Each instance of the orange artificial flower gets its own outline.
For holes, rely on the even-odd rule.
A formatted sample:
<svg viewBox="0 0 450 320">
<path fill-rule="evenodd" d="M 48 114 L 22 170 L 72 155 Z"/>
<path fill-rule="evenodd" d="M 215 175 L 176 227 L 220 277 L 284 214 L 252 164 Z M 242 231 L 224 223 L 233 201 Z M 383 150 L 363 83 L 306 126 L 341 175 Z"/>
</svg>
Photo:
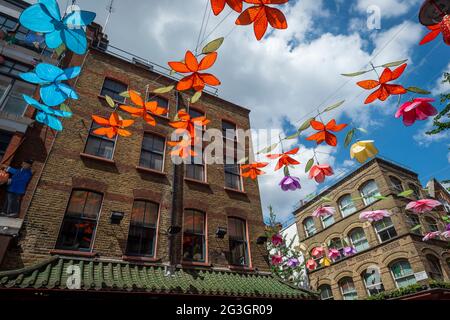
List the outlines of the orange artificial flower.
<svg viewBox="0 0 450 320">
<path fill-rule="evenodd" d="M 290 0 L 243 0 L 246 2 L 255 5 L 250 7 L 240 14 L 235 23 L 238 25 L 245 25 L 254 24 L 254 32 L 257 40 L 261 40 L 266 32 L 269 23 L 273 28 L 280 29 L 287 29 L 288 25 L 284 14 L 278 9 L 267 6 L 270 4 L 283 4 L 288 2 Z"/>
<path fill-rule="evenodd" d="M 407 65 L 406 63 L 392 71 L 390 68 L 385 68 L 378 81 L 374 80 L 367 80 L 359 82 L 356 84 L 365 89 L 371 90 L 379 86 L 380 88 L 374 92 L 366 99 L 365 104 L 369 104 L 377 99 L 384 101 L 391 95 L 398 95 L 407 93 L 407 90 L 403 86 L 399 85 L 391 84 L 386 84 L 389 82 L 398 79 L 402 75 Z"/>
<path fill-rule="evenodd" d="M 313 128 L 319 132 L 310 136 L 305 140 L 312 141 L 316 141 L 318 145 L 325 141 L 328 145 L 333 146 L 337 146 L 337 137 L 333 134 L 328 131 L 338 132 L 344 129 L 348 124 L 343 124 L 337 125 L 335 120 L 333 119 L 325 125 L 319 121 L 313 120 L 310 123 Z"/>
<path fill-rule="evenodd" d="M 136 91 L 130 90 L 128 92 L 131 100 L 134 104 L 138 106 L 138 108 L 126 105 L 121 105 L 120 108 L 125 111 L 129 113 L 134 117 L 142 117 L 146 123 L 152 126 L 156 126 L 156 120 L 149 114 L 160 115 L 167 115 L 168 110 L 164 108 L 158 106 L 157 101 L 145 102 L 141 97 Z"/>
<path fill-rule="evenodd" d="M 266 156 L 270 159 L 275 159 L 279 158 L 279 160 L 276 167 L 275 166 L 275 171 L 276 171 L 282 168 L 283 166 L 296 165 L 300 164 L 300 162 L 290 157 L 290 155 L 294 155 L 298 153 L 299 149 L 300 148 L 296 148 L 290 151 L 289 151 L 282 154 L 278 154 L 268 155 Z"/>
<path fill-rule="evenodd" d="M 94 134 L 102 136 L 106 136 L 110 139 L 114 138 L 118 134 L 126 137 L 131 136 L 131 132 L 122 128 L 130 127 L 134 122 L 134 120 L 124 120 L 119 116 L 117 112 L 113 112 L 110 117 L 109 120 L 100 116 L 92 115 L 92 118 L 95 123 L 103 127 L 97 129 L 93 131 Z"/>
<path fill-rule="evenodd" d="M 223 10 L 225 7 L 225 3 L 235 11 L 240 13 L 242 11 L 243 7 L 243 0 L 211 0 L 211 6 L 213 11 L 216 16 L 220 14 Z"/>
<path fill-rule="evenodd" d="M 254 180 L 258 177 L 257 176 L 265 174 L 266 173 L 259 169 L 262 168 L 267 167 L 268 163 L 256 162 L 258 163 L 255 163 L 244 165 L 241 166 L 242 174 L 243 178 L 244 177 L 250 178 Z"/>
<path fill-rule="evenodd" d="M 191 75 L 185 77 L 178 82 L 176 89 L 179 91 L 183 91 L 188 90 L 192 88 L 196 91 L 202 91 L 206 84 L 212 86 L 217 86 L 221 84 L 219 80 L 213 75 L 208 73 L 202 73 L 198 72 L 208 69 L 213 66 L 217 58 L 217 53 L 215 52 L 208 54 L 198 63 L 197 59 L 191 51 L 187 51 L 185 57 L 185 62 L 168 62 L 169 66 L 175 71 L 181 73 L 191 73 Z"/>
<path fill-rule="evenodd" d="M 170 152 L 171 156 L 177 156 L 182 158 L 183 159 L 190 157 L 194 157 L 198 154 L 193 150 L 192 146 L 196 143 L 190 139 L 183 139 L 180 141 L 168 141 L 167 144 L 172 147 L 173 147 L 172 151 Z"/>
<path fill-rule="evenodd" d="M 178 121 L 173 121 L 169 123 L 170 126 L 176 129 L 176 133 L 181 134 L 185 133 L 187 131 L 191 137 L 195 137 L 195 130 L 196 126 L 201 127 L 206 126 L 210 121 L 204 116 L 193 118 L 184 110 L 180 110 L 177 114 Z"/>
</svg>

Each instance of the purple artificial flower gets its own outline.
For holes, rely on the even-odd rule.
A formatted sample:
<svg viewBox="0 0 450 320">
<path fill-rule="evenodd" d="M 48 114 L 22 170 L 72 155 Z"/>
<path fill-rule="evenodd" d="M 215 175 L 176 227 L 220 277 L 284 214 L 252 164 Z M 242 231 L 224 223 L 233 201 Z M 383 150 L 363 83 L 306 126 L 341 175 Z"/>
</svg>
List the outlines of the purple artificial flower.
<svg viewBox="0 0 450 320">
<path fill-rule="evenodd" d="M 282 190 L 285 191 L 294 191 L 298 189 L 301 189 L 300 179 L 296 177 L 293 177 L 288 175 L 283 178 L 279 184 L 280 185 Z"/>
<path fill-rule="evenodd" d="M 299 260 L 295 258 L 290 258 L 287 263 L 288 267 L 294 268 L 298 266 L 299 264 Z"/>
<path fill-rule="evenodd" d="M 278 246 L 282 244 L 283 242 L 283 238 L 280 234 L 276 234 L 272 236 L 272 243 L 274 246 Z"/>
<path fill-rule="evenodd" d="M 446 231 L 450 231 L 450 225 L 449 223 L 446 227 Z"/>
<path fill-rule="evenodd" d="M 356 249 L 353 247 L 345 247 L 344 250 L 344 254 L 346 257 L 349 256 L 353 255 L 357 253 Z"/>
</svg>

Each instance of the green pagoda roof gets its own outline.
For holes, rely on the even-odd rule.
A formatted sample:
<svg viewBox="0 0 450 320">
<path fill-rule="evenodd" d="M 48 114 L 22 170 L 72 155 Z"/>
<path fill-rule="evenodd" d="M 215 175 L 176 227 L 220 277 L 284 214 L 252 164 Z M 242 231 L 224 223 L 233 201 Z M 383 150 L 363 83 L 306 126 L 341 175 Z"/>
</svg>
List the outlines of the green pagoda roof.
<svg viewBox="0 0 450 320">
<path fill-rule="evenodd" d="M 72 273 L 67 269 L 71 266 L 79 267 L 81 283 L 78 291 L 101 292 L 101 291 L 136 292 L 160 295 L 164 294 L 214 296 L 244 298 L 295 299 L 315 299 L 315 294 L 307 290 L 298 288 L 284 282 L 272 275 L 253 272 L 246 273 L 208 269 L 195 269 L 177 268 L 173 276 L 166 276 L 164 266 L 152 266 L 129 263 L 54 256 L 52 258 L 39 264 L 19 270 L 0 272 L 0 290 L 15 289 L 60 290 L 70 290 L 67 285 L 68 279 Z"/>
</svg>

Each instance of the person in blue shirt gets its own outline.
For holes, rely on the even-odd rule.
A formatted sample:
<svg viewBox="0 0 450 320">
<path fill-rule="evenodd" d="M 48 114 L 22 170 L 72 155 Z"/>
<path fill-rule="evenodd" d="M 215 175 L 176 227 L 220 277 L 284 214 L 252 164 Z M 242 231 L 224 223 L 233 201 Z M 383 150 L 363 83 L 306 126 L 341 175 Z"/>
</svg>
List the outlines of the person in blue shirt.
<svg viewBox="0 0 450 320">
<path fill-rule="evenodd" d="M 30 181 L 32 177 L 32 171 L 31 169 L 33 162 L 32 160 L 27 160 L 22 163 L 21 168 L 18 169 L 10 167 L 7 167 L 6 170 L 10 175 L 7 185 L 7 190 L 6 199 L 3 206 L 2 215 L 6 215 L 7 217 L 16 218 L 19 216 L 20 204 L 22 196 L 25 194 L 27 186 Z"/>
</svg>

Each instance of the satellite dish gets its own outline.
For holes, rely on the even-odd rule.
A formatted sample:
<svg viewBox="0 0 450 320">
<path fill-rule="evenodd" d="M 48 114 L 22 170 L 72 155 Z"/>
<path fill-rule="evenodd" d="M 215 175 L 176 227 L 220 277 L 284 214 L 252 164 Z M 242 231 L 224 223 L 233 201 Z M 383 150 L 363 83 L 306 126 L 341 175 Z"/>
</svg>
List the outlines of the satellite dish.
<svg viewBox="0 0 450 320">
<path fill-rule="evenodd" d="M 450 0 L 426 0 L 423 4 L 420 10 L 419 17 L 420 23 L 426 26 L 431 26 L 439 23 L 443 20 L 444 16 L 450 14 Z"/>
</svg>

